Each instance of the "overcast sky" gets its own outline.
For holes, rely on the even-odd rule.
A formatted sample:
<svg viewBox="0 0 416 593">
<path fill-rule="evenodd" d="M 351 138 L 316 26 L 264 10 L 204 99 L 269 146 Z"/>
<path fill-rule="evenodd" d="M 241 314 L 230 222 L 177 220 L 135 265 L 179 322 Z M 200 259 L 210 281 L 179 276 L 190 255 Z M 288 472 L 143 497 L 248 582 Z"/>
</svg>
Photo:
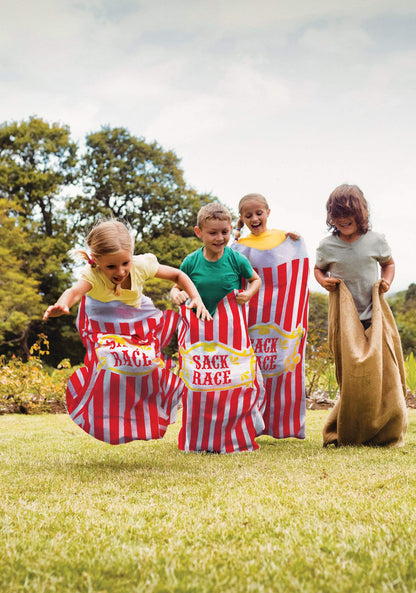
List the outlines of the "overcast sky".
<svg viewBox="0 0 416 593">
<path fill-rule="evenodd" d="M 396 264 L 396 278 L 391 291 L 403 290 L 416 279 L 414 259 L 416 218 L 415 197 L 416 139 L 416 1 L 410 0 L 153 0 L 0 0 L 0 121 L 22 121 L 35 114 L 45 120 L 70 125 L 73 139 L 82 142 L 88 132 L 99 130 L 104 125 L 125 127 L 133 134 L 173 150 L 181 160 L 187 182 L 199 192 L 210 192 L 235 210 L 239 199 L 248 192 L 263 192 L 271 206 L 270 226 L 299 232 L 304 236 L 313 268 L 316 245 L 327 233 L 325 225 L 325 203 L 332 189 L 343 182 L 359 184 L 370 205 L 373 229 L 387 235 Z M 312 277 L 311 290 L 319 287 Z"/>
</svg>

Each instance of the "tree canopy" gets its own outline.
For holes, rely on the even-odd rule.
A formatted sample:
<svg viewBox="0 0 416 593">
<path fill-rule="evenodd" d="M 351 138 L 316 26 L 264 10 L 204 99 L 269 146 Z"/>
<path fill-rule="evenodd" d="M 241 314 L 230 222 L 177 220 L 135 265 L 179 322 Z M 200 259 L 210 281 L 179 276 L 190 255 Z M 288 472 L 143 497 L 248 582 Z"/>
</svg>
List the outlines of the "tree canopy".
<svg viewBox="0 0 416 593">
<path fill-rule="evenodd" d="M 208 194 L 199 194 L 186 184 L 183 171 L 180 166 L 180 160 L 173 151 L 165 150 L 155 142 L 147 143 L 144 139 L 133 136 L 124 128 L 114 128 L 104 127 L 98 132 L 89 134 L 86 139 L 86 151 L 82 158 L 81 167 L 84 193 L 71 201 L 69 208 L 78 229 L 92 226 L 98 217 L 115 217 L 127 221 L 131 226 L 138 242 L 172 234 L 183 237 L 193 237 L 197 211 L 203 205 L 214 199 Z"/>
</svg>

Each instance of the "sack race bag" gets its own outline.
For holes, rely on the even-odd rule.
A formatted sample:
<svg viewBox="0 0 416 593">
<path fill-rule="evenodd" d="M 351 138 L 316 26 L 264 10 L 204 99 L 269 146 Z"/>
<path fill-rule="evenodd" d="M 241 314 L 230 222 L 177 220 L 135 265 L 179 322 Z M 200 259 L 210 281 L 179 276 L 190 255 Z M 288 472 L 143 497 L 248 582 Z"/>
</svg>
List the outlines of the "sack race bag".
<svg viewBox="0 0 416 593">
<path fill-rule="evenodd" d="M 273 249 L 262 250 L 237 243 L 232 247 L 247 257 L 262 280 L 262 285 L 258 293 L 249 301 L 248 326 L 250 339 L 263 376 L 266 393 L 266 403 L 263 416 L 265 424 L 263 433 L 278 438 L 295 437 L 301 439 L 305 438 L 305 417 L 306 403 L 304 361 L 308 320 L 308 304 L 309 300 L 308 283 L 309 263 L 303 238 L 295 241 L 289 238 Z"/>
<path fill-rule="evenodd" d="M 176 327 L 178 314 L 171 311 L 162 312 L 155 308 L 151 300 L 143 296 L 140 310 L 119 301 L 101 302 L 86 296 L 81 300 L 77 320 L 77 325 L 86 353 L 83 366 L 70 377 L 66 394 L 68 411 L 72 419 L 86 432 L 97 439 L 113 444 L 120 444 L 135 440 L 157 439 L 163 437 L 168 425 L 176 420 L 177 406 L 184 386 L 179 378 L 170 371 L 161 354 L 161 348 L 168 343 Z"/>
<path fill-rule="evenodd" d="M 323 445 L 364 445 L 399 446 L 403 444 L 407 425 L 407 412 L 405 400 L 406 386 L 404 365 L 400 339 L 393 315 L 383 295 L 379 293 L 380 280 L 373 286 L 372 299 L 372 324 L 368 329 L 364 330 L 351 294 L 343 281 L 338 286 L 338 290 L 329 294 L 329 342 L 335 361 L 336 376 L 340 392 L 340 398 L 330 413 L 323 430 Z"/>
<path fill-rule="evenodd" d="M 260 409 L 264 399 L 264 390 L 247 330 L 246 307 L 237 305 L 234 292 L 227 295 L 218 305 L 212 321 L 199 321 L 193 311 L 181 305 L 178 334 L 180 376 L 185 384 L 183 396 L 182 426 L 179 433 L 178 446 L 182 451 L 200 451 L 226 453 L 258 449 L 255 437 L 262 432 L 264 425 Z"/>
</svg>

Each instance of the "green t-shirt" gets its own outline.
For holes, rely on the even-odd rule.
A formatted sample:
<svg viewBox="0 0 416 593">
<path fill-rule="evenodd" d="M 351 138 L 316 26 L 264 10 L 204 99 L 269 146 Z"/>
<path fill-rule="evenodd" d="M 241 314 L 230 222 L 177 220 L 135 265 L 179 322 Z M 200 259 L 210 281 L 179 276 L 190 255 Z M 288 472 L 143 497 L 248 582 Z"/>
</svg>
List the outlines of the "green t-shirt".
<svg viewBox="0 0 416 593">
<path fill-rule="evenodd" d="M 248 279 L 253 276 L 253 269 L 249 261 L 246 257 L 226 246 L 222 258 L 216 261 L 209 261 L 204 257 L 202 248 L 188 255 L 181 264 L 181 270 L 187 274 L 195 284 L 206 307 L 212 316 L 213 315 L 219 302 L 228 294 L 234 290 L 239 290 L 242 286 L 242 278 Z"/>
</svg>

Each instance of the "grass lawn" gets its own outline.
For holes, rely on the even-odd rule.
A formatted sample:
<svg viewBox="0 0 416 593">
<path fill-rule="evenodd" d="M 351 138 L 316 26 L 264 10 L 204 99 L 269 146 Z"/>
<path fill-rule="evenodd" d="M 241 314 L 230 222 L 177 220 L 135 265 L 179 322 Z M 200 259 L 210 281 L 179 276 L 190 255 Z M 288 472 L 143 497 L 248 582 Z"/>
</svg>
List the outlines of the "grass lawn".
<svg viewBox="0 0 416 593">
<path fill-rule="evenodd" d="M 328 411 L 307 411 L 307 438 L 303 441 L 259 438 L 260 449 L 256 452 L 226 455 L 181 453 L 176 447 L 179 424 L 170 427 L 163 441 L 137 442 L 114 447 L 97 441 L 82 432 L 66 415 L 23 416 L 11 415 L 0 416 L 0 592 L 64 593 L 277 592 L 327 593 L 416 592 L 416 410 L 409 410 L 410 424 L 404 448 L 382 449 L 357 447 L 322 449 L 321 430 Z"/>
</svg>

